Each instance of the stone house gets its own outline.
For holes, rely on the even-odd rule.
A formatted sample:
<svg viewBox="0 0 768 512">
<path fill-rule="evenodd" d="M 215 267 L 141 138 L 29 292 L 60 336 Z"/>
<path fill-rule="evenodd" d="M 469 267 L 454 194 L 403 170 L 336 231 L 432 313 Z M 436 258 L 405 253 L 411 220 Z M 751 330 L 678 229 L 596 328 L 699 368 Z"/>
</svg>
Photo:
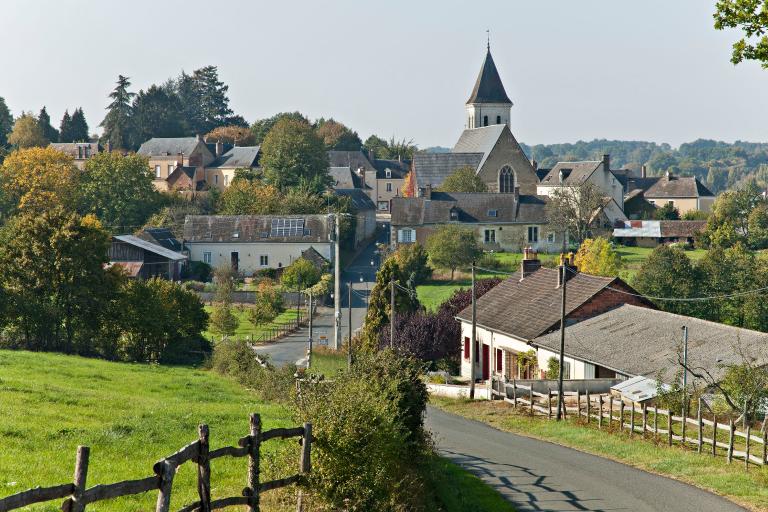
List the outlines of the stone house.
<svg viewBox="0 0 768 512">
<path fill-rule="evenodd" d="M 259 166 L 260 150 L 260 146 L 236 146 L 228 148 L 220 142 L 217 142 L 215 148 L 216 159 L 205 168 L 205 180 L 209 188 L 215 188 L 219 190 L 224 190 L 234 179 L 236 170 L 241 169 L 257 169 Z"/>
<path fill-rule="evenodd" d="M 153 138 L 143 143 L 137 153 L 147 157 L 154 177 L 153 184 L 158 191 L 165 191 L 178 188 L 186 190 L 202 190 L 206 184 L 205 168 L 213 162 L 216 158 L 204 141 L 202 136 L 195 137 L 169 138 Z M 185 179 L 182 174 L 186 175 Z"/>
<path fill-rule="evenodd" d="M 425 244 L 427 239 L 439 226 L 455 224 L 472 229 L 476 235 L 479 246 L 486 250 L 519 252 L 526 246 L 545 252 L 557 251 L 562 245 L 562 237 L 548 230 L 545 210 L 547 198 L 532 195 L 484 193 L 455 193 L 433 192 L 429 186 L 421 197 L 407 198 L 398 197 L 392 200 L 391 243 L 394 247 L 401 244 L 414 243 Z"/>
<path fill-rule="evenodd" d="M 77 168 L 83 170 L 87 161 L 98 153 L 100 152 L 100 150 L 97 142 L 74 142 L 70 143 L 51 143 L 49 146 L 72 157 Z"/>
<path fill-rule="evenodd" d="M 400 196 L 405 177 L 410 169 L 410 161 L 399 160 L 376 159 L 373 152 L 332 150 L 328 152 L 330 166 L 329 172 L 333 181 L 332 188 L 337 189 L 346 189 L 355 188 L 363 190 L 374 203 L 378 212 L 383 213 L 391 213 L 390 203 L 393 198 Z"/>
<path fill-rule="evenodd" d="M 692 176 L 676 176 L 669 172 L 662 177 L 651 177 L 629 178 L 627 182 L 627 193 L 637 190 L 641 190 L 643 199 L 657 208 L 669 204 L 677 208 L 681 216 L 688 212 L 697 210 L 705 212 L 711 211 L 716 196 L 697 178 Z"/>
</svg>

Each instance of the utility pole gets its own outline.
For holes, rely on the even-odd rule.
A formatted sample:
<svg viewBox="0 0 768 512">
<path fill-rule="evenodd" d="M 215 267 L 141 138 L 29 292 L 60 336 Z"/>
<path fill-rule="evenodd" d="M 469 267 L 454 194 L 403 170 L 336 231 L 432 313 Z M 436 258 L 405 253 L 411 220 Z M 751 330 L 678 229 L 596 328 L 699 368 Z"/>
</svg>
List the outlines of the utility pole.
<svg viewBox="0 0 768 512">
<path fill-rule="evenodd" d="M 688 330 L 687 326 L 682 326 L 683 336 L 683 364 L 684 368 L 683 381 L 683 401 L 682 414 L 685 419 L 687 410 L 687 403 L 688 393 L 687 389 L 688 359 Z"/>
<path fill-rule="evenodd" d="M 311 368 L 311 363 L 313 343 L 313 302 L 312 293 L 310 290 L 309 295 L 308 322 L 309 335 L 308 338 L 307 365 L 307 369 Z"/>
<path fill-rule="evenodd" d="M 394 320 L 395 316 L 395 286 L 394 273 L 391 278 L 390 285 L 391 296 L 390 299 L 390 344 L 391 348 L 394 348 L 395 322 Z"/>
<path fill-rule="evenodd" d="M 333 214 L 335 235 L 334 250 L 334 342 L 333 346 L 334 350 L 339 350 L 341 335 L 341 291 L 340 252 L 340 219 L 338 214 Z"/>
<path fill-rule="evenodd" d="M 559 270 L 562 291 L 561 300 L 560 335 L 559 373 L 558 376 L 558 394 L 557 421 L 561 420 L 564 406 L 563 395 L 564 360 L 565 332 L 566 295 L 567 269 L 564 255 L 561 255 L 561 264 Z"/>
<path fill-rule="evenodd" d="M 475 358 L 477 357 L 476 348 L 476 301 L 475 278 L 475 265 L 473 261 L 471 269 L 471 306 L 472 322 L 470 348 L 470 383 L 469 398 L 473 401 L 475 394 Z"/>
<path fill-rule="evenodd" d="M 353 346 L 352 339 L 353 335 L 352 316 L 352 280 L 350 280 L 348 284 L 348 320 L 349 324 L 348 333 L 348 367 L 351 368 L 353 360 Z"/>
</svg>

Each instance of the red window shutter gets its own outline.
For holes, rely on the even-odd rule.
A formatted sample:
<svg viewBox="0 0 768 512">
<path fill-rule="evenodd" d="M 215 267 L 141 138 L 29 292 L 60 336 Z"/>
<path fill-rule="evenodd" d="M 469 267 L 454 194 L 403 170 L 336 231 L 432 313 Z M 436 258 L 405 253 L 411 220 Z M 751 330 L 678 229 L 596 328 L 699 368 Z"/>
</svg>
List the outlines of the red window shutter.
<svg viewBox="0 0 768 512">
<path fill-rule="evenodd" d="M 498 372 L 502 372 L 502 363 L 503 353 L 501 349 L 496 349 L 496 371 Z"/>
<path fill-rule="evenodd" d="M 464 339 L 464 357 L 465 359 L 469 359 L 470 355 L 470 340 L 467 336 Z"/>
</svg>

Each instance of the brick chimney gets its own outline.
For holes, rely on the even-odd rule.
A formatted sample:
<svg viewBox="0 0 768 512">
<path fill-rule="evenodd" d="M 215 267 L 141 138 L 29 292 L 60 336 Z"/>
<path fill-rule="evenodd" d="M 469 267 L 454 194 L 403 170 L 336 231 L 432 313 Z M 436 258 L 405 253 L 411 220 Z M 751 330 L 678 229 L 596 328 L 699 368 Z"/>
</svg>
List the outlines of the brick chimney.
<svg viewBox="0 0 768 512">
<path fill-rule="evenodd" d="M 560 259 L 560 265 L 558 268 L 558 279 L 557 288 L 560 288 L 563 282 L 563 271 L 565 271 L 565 280 L 567 281 L 573 278 L 578 273 L 578 269 L 575 264 L 575 255 L 571 252 L 567 254 L 561 252 Z"/>
<path fill-rule="evenodd" d="M 369 149 L 368 152 L 368 157 L 369 161 L 373 162 L 375 158 L 374 150 L 373 149 Z"/>
<path fill-rule="evenodd" d="M 641 178 L 646 178 L 647 176 L 647 164 L 646 166 L 645 164 L 641 166 Z"/>
<path fill-rule="evenodd" d="M 539 269 L 541 267 L 541 263 L 538 258 L 537 253 L 533 248 L 529 247 L 525 247 L 523 250 L 523 259 L 521 262 L 521 277 L 520 279 L 521 281 L 528 276 Z"/>
<path fill-rule="evenodd" d="M 610 155 L 608 154 L 604 154 L 602 159 L 604 170 L 606 172 L 610 171 Z"/>
<path fill-rule="evenodd" d="M 220 157 L 223 153 L 223 144 L 221 141 L 217 141 L 215 145 L 215 153 L 216 157 Z"/>
</svg>

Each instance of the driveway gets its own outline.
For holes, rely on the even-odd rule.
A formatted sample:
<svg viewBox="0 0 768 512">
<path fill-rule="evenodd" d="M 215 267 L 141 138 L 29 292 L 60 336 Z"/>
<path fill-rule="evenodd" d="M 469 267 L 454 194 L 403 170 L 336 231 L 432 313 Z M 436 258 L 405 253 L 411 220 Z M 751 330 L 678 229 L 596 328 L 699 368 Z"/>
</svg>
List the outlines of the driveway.
<svg viewBox="0 0 768 512">
<path fill-rule="evenodd" d="M 438 448 L 441 454 L 475 474 L 513 503 L 519 511 L 561 511 L 704 512 L 743 512 L 744 509 L 725 499 L 687 484 L 643 471 L 626 465 L 547 442 L 501 431 L 479 422 L 467 419 L 430 407 L 427 414 L 427 426 L 434 433 Z"/>
</svg>

